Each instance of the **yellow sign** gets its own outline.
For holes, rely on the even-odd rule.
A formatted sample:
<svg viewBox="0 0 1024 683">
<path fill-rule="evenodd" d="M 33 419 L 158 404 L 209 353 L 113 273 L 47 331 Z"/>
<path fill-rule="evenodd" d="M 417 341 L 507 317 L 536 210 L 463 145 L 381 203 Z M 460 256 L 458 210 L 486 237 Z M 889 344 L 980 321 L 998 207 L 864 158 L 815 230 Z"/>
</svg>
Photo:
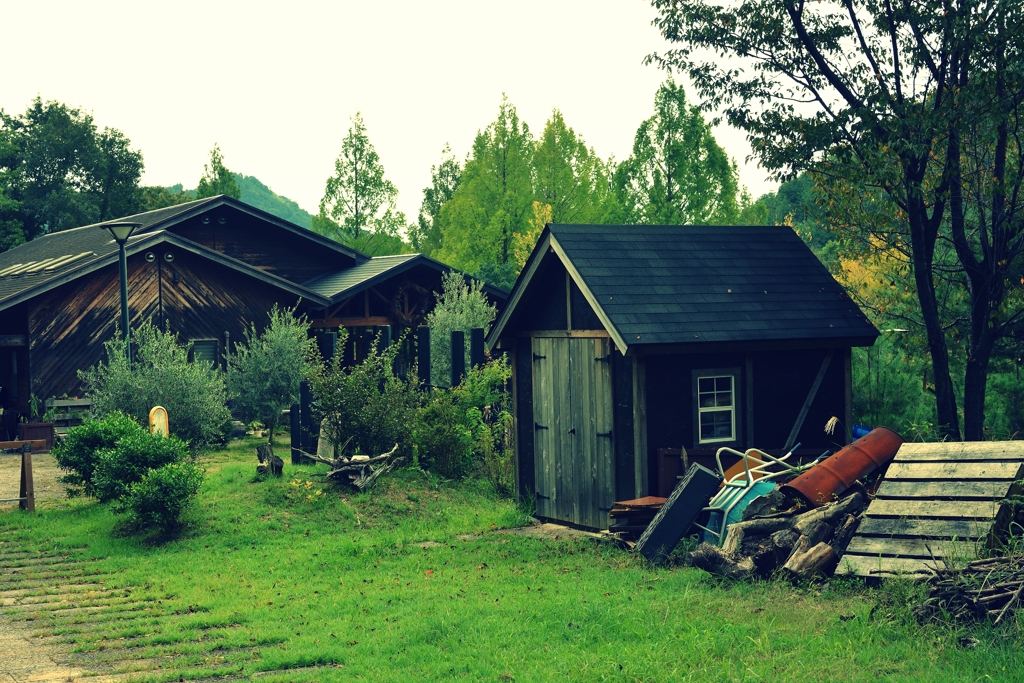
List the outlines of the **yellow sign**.
<svg viewBox="0 0 1024 683">
<path fill-rule="evenodd" d="M 168 414 L 165 408 L 161 406 L 154 406 L 149 413 L 149 425 L 150 433 L 155 435 L 158 434 L 165 437 L 169 436 L 169 429 Z"/>
</svg>

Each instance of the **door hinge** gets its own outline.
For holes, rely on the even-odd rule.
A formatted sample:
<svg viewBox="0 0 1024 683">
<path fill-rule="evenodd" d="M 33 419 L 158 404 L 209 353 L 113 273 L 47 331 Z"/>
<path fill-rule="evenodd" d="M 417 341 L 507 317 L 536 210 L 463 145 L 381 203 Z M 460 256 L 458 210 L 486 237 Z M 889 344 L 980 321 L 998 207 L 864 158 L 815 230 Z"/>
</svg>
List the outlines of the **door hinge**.
<svg viewBox="0 0 1024 683">
<path fill-rule="evenodd" d="M 537 498 L 545 499 L 546 500 L 550 500 L 550 497 L 539 493 L 538 491 L 536 494 L 535 494 Z"/>
<path fill-rule="evenodd" d="M 573 435 L 577 432 L 576 431 L 575 427 L 574 427 L 570 429 L 568 433 Z"/>
<path fill-rule="evenodd" d="M 601 433 L 597 433 L 598 438 L 599 437 L 603 437 L 611 439 L 612 437 L 612 431 L 608 431 L 608 432 Z"/>
<path fill-rule="evenodd" d="M 546 359 L 546 357 L 547 356 L 534 353 L 533 356 L 533 360 L 536 361 L 542 359 Z"/>
<path fill-rule="evenodd" d="M 548 428 L 547 426 L 539 425 L 541 424 L 535 422 L 535 430 L 547 430 Z"/>
<path fill-rule="evenodd" d="M 601 357 L 594 358 L 596 362 L 602 362 L 609 363 L 610 365 L 612 358 L 611 353 L 608 354 L 608 355 Z"/>
</svg>

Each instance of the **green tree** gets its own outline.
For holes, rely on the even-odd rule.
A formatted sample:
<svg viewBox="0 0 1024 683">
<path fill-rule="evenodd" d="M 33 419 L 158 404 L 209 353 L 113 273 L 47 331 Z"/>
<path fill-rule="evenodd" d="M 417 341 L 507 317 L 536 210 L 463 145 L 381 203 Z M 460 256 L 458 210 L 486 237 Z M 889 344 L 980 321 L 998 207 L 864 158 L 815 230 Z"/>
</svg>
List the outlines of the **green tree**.
<svg viewBox="0 0 1024 683">
<path fill-rule="evenodd" d="M 409 229 L 412 246 L 415 250 L 428 256 L 441 250 L 443 243 L 440 221 L 441 208 L 453 197 L 460 184 L 462 173 L 461 165 L 447 143 L 442 152 L 442 159 L 440 165 L 431 167 L 431 185 L 423 190 L 423 196 L 417 225 Z"/>
<path fill-rule="evenodd" d="M 377 153 L 369 138 L 360 112 L 351 119 L 352 124 L 342 143 L 342 149 L 335 162 L 335 175 L 328 178 L 319 209 L 319 218 L 331 221 L 313 220 L 313 228 L 328 237 L 344 243 L 360 240 L 366 232 L 396 237 L 405 226 L 405 215 L 394 206 L 398 192 L 392 183 L 384 177 L 384 170 Z"/>
<path fill-rule="evenodd" d="M 905 254 L 912 274 L 934 375 L 937 419 L 942 437 L 961 439 L 957 400 L 951 369 L 950 338 L 964 339 L 963 438 L 982 439 L 989 362 L 1003 340 L 1022 331 L 1024 308 L 1011 305 L 1023 284 L 1024 224 L 1024 157 L 1016 135 L 1024 102 L 1024 83 L 1020 47 L 1024 38 L 1024 8 L 1020 2 L 968 0 L 954 5 L 938 0 L 894 4 L 869 1 L 746 0 L 727 5 L 705 1 L 652 0 L 661 15 L 655 22 L 675 48 L 650 60 L 688 73 L 709 110 L 721 111 L 731 124 L 745 131 L 761 164 L 783 178 L 805 169 L 817 173 L 829 193 L 829 218 L 869 248 L 878 246 Z M 951 279 L 958 280 L 970 302 L 965 320 L 945 317 L 938 288 Z M 946 244 L 952 247 L 951 262 L 940 252 Z"/>
<path fill-rule="evenodd" d="M 258 333 L 253 323 L 246 331 L 244 340 L 235 345 L 234 353 L 228 356 L 227 390 L 234 400 L 234 409 L 245 421 L 260 420 L 269 430 L 269 443 L 273 445 L 273 432 L 282 410 L 297 402 L 304 364 L 315 343 L 309 336 L 309 323 L 303 318 L 296 318 L 292 309 L 281 310 L 275 305 L 270 312 L 270 322 L 262 331 Z"/>
<path fill-rule="evenodd" d="M 633 224 L 727 224 L 736 222 L 740 213 L 739 191 L 736 166 L 714 139 L 710 128 L 697 107 L 688 105 L 683 87 L 670 79 L 660 86 L 655 96 L 655 114 L 642 122 L 636 133 L 632 153 L 617 169 L 614 180 L 623 222 Z"/>
<path fill-rule="evenodd" d="M 23 115 L 11 115 L 0 111 L 0 246 L 9 247 L 40 235 L 135 213 L 141 208 L 139 181 L 143 168 L 142 154 L 131 148 L 128 140 L 119 130 L 107 128 L 99 132 L 91 115 L 56 101 L 44 102 L 37 96 Z"/>
<path fill-rule="evenodd" d="M 494 284 L 508 286 L 513 282 L 517 271 L 512 252 L 514 236 L 528 230 L 528 222 L 533 213 L 532 167 L 533 140 L 528 126 L 519 119 L 515 108 L 504 95 L 499 107 L 499 117 L 476 137 L 459 186 L 450 200 L 441 208 L 440 221 L 443 245 L 436 257 Z"/>
<path fill-rule="evenodd" d="M 195 199 L 192 193 L 182 190 L 182 186 L 179 184 L 171 187 L 153 186 L 144 186 L 140 188 L 140 211 L 149 211 L 178 205 Z"/>
<path fill-rule="evenodd" d="M 237 199 L 241 199 L 241 190 L 236 180 L 236 176 L 224 164 L 223 154 L 216 143 L 210 153 L 210 160 L 208 164 L 204 164 L 204 171 L 195 192 L 195 199 L 201 199 L 221 195 L 225 195 Z"/>
<path fill-rule="evenodd" d="M 533 179 L 535 200 L 551 206 L 551 221 L 557 223 L 572 223 L 593 224 L 606 222 L 613 212 L 614 196 L 610 190 L 608 167 L 572 128 L 567 125 L 560 111 L 555 109 L 537 142 L 533 156 Z"/>
<path fill-rule="evenodd" d="M 431 373 L 430 384 L 434 386 L 450 386 L 451 332 L 460 330 L 466 333 L 467 341 L 470 329 L 479 328 L 487 330 L 497 315 L 496 307 L 489 302 L 483 291 L 483 283 L 475 280 L 467 283 L 466 279 L 461 273 L 450 271 L 442 275 L 442 292 L 436 294 L 437 302 L 424 322 L 431 330 Z M 466 344 L 465 368 L 470 368 L 470 350 Z"/>
</svg>

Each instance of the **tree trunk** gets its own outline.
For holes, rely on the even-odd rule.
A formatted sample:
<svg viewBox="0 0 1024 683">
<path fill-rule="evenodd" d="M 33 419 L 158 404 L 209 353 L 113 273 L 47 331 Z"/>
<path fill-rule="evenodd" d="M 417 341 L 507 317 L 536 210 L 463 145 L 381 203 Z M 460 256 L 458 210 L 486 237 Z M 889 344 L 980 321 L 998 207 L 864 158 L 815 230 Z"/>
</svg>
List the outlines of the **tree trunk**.
<svg viewBox="0 0 1024 683">
<path fill-rule="evenodd" d="M 932 269 L 935 239 L 935 233 L 930 224 L 925 207 L 920 200 L 908 197 L 908 219 L 910 223 L 913 269 L 934 373 L 937 417 L 940 434 L 950 440 L 959 441 L 961 437 L 954 388 L 949 367 L 949 355 L 935 292 Z"/>
</svg>

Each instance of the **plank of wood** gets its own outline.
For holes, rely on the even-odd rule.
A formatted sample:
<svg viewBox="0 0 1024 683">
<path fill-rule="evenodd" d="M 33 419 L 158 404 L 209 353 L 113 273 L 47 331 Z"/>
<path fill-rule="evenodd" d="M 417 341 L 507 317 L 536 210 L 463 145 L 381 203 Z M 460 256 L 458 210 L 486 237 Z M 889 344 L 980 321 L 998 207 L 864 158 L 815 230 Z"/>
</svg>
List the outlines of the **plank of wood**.
<svg viewBox="0 0 1024 683">
<path fill-rule="evenodd" d="M 22 347 L 27 346 L 27 335 L 0 335 L 0 347 Z"/>
<path fill-rule="evenodd" d="M 892 462 L 885 474 L 886 480 L 901 479 L 939 480 L 946 479 L 988 479 L 1011 480 L 1019 478 L 1022 468 L 1022 463 L 1018 461 L 990 462 L 975 461 L 959 461 L 955 462 Z"/>
<path fill-rule="evenodd" d="M 32 439 L 34 440 L 14 441 L 0 441 L 0 450 L 7 450 L 16 449 L 20 452 L 23 447 L 26 443 L 31 445 L 32 452 L 40 452 L 46 449 L 46 439 Z"/>
<path fill-rule="evenodd" d="M 970 561 L 977 558 L 982 543 L 976 541 L 907 539 L 869 537 L 858 535 L 852 539 L 845 553 L 859 555 L 895 557 L 909 557 L 926 559 L 947 557 Z"/>
<path fill-rule="evenodd" d="M 1004 480 L 972 481 L 945 480 L 941 481 L 913 481 L 884 479 L 875 495 L 879 498 L 953 498 L 961 500 L 996 500 L 1004 498 L 1013 482 Z"/>
<path fill-rule="evenodd" d="M 961 460 L 1013 460 L 1024 461 L 1024 441 L 1004 441 L 1000 442 L 949 442 L 927 443 L 903 443 L 894 459 L 894 462 Z"/>
<path fill-rule="evenodd" d="M 885 577 L 902 576 L 910 578 L 926 578 L 934 573 L 935 563 L 930 560 L 925 560 L 913 558 L 898 558 L 845 554 L 841 559 L 836 571 L 836 575 L 850 575 L 881 578 Z"/>
<path fill-rule="evenodd" d="M 884 537 L 905 536 L 925 538 L 974 540 L 984 538 L 989 532 L 992 523 L 988 521 L 983 522 L 945 519 L 889 519 L 865 517 L 858 527 L 857 536 L 872 535 Z"/>
<path fill-rule="evenodd" d="M 552 364 L 550 360 L 550 340 L 534 339 L 532 345 L 534 424 L 530 426 L 534 431 L 534 472 L 536 492 L 536 510 L 539 517 L 554 518 L 556 513 L 554 501 L 556 493 L 554 474 L 553 430 L 554 426 L 552 384 Z"/>
<path fill-rule="evenodd" d="M 703 510 L 712 497 L 717 491 L 721 478 L 719 474 L 694 463 L 688 470 L 639 540 L 635 549 L 651 561 L 661 561 L 669 555 Z"/>
<path fill-rule="evenodd" d="M 870 504 L 866 513 L 868 517 L 890 516 L 897 517 L 920 517 L 974 519 L 993 519 L 998 511 L 998 503 L 991 501 L 948 501 L 926 500 L 888 499 L 877 499 Z"/>
<path fill-rule="evenodd" d="M 595 426 L 597 462 L 597 500 L 598 508 L 601 513 L 601 522 L 598 526 L 602 529 L 608 522 L 608 518 L 604 511 L 612 507 L 616 489 L 613 440 L 614 419 L 611 362 L 598 362 L 593 363 L 595 370 L 596 421 Z M 594 340 L 595 357 L 609 357 L 611 350 L 610 339 Z"/>
</svg>

